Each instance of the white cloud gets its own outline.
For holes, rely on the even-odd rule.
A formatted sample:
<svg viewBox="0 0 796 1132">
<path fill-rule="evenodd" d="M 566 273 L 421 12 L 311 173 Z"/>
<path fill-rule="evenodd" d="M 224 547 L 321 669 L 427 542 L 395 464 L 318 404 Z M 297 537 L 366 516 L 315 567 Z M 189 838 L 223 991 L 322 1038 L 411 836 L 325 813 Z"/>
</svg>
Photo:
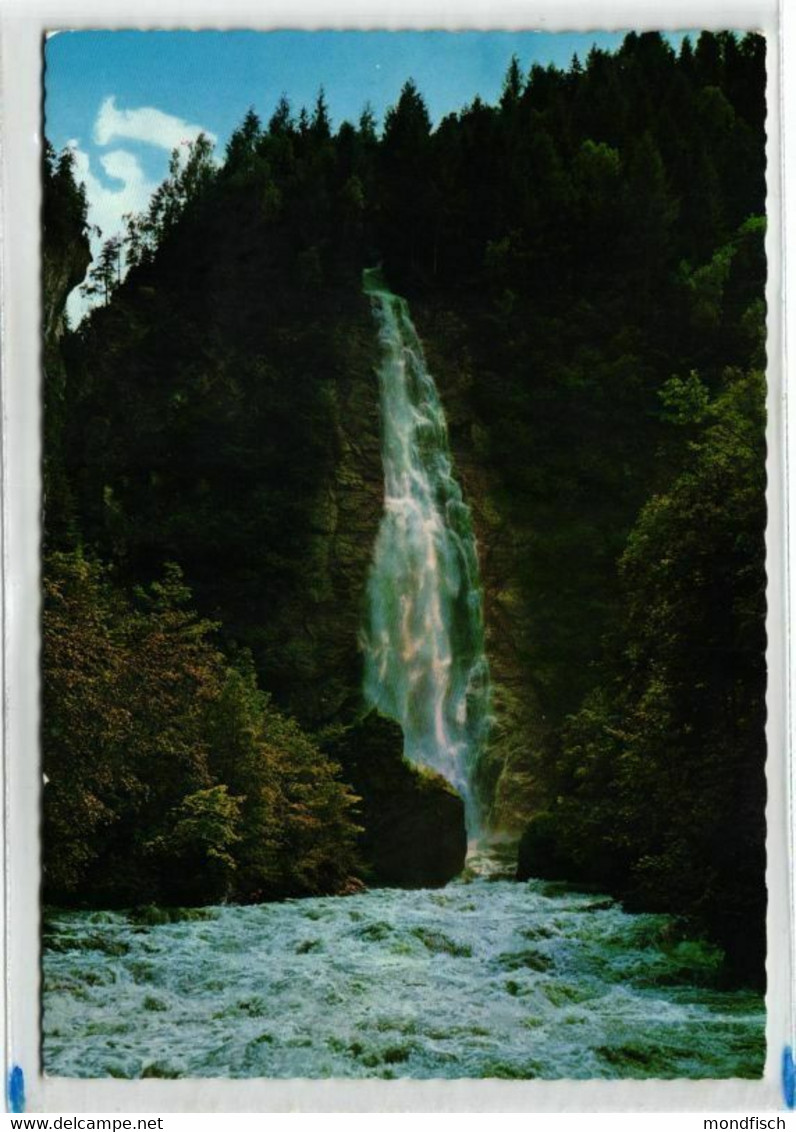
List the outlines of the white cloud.
<svg viewBox="0 0 796 1132">
<path fill-rule="evenodd" d="M 101 236 L 91 231 L 90 238 L 92 255 L 95 260 L 104 241 L 122 231 L 124 214 L 145 212 L 159 182 L 148 179 L 137 156 L 125 148 L 112 149 L 100 155 L 98 159 L 106 178 L 98 177 L 89 155 L 75 138 L 68 143 L 75 156 L 75 179 L 85 184 L 88 204 L 88 222 L 101 230 Z M 93 141 L 101 148 L 121 139 L 150 145 L 169 152 L 177 148 L 183 158 L 187 157 L 190 145 L 203 133 L 214 145 L 217 137 L 210 131 L 153 107 L 143 107 L 125 110 L 117 108 L 115 95 L 111 95 L 102 102 L 93 126 Z M 76 325 L 92 305 L 75 289 L 68 298 L 67 309 L 72 325 Z M 162 159 L 164 178 L 167 171 L 165 155 Z"/>
<path fill-rule="evenodd" d="M 158 183 L 148 180 L 136 155 L 124 150 L 114 150 L 101 156 L 100 163 L 112 184 L 107 184 L 96 175 L 91 166 L 91 160 L 88 154 L 78 146 L 72 146 L 75 157 L 75 180 L 85 183 L 89 209 L 89 224 L 98 226 L 102 231 L 102 239 L 106 239 L 118 232 L 122 227 L 124 213 L 139 212 L 148 208 L 150 198 Z"/>
<path fill-rule="evenodd" d="M 92 255 L 95 259 L 104 240 L 120 232 L 124 223 L 123 218 L 126 213 L 145 211 L 158 182 L 148 180 L 135 154 L 121 149 L 114 150 L 100 156 L 100 162 L 106 175 L 114 182 L 109 186 L 92 171 L 90 156 L 75 141 L 69 144 L 75 158 L 75 180 L 85 184 L 88 203 L 88 223 L 101 229 L 101 237 L 92 230 L 90 237 Z M 76 325 L 91 306 L 75 289 L 68 298 L 67 309 L 72 324 Z"/>
<path fill-rule="evenodd" d="M 96 144 L 104 146 L 118 139 L 126 139 L 150 144 L 170 151 L 196 139 L 203 132 L 213 144 L 217 140 L 214 134 L 196 125 L 152 107 L 143 107 L 126 110 L 117 108 L 115 96 L 109 96 L 102 103 L 94 125 L 93 138 Z"/>
<path fill-rule="evenodd" d="M 108 178 L 122 182 L 128 188 L 134 185 L 139 186 L 146 183 L 140 163 L 134 155 L 124 150 L 114 150 L 101 156 L 100 161 Z"/>
</svg>

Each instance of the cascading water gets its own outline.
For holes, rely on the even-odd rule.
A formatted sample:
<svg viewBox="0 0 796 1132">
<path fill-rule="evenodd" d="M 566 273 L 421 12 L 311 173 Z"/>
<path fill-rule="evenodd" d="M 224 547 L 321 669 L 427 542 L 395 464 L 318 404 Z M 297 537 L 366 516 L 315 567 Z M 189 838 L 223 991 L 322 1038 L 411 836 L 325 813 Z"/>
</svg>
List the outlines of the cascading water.
<svg viewBox="0 0 796 1132">
<path fill-rule="evenodd" d="M 387 290 L 376 268 L 364 273 L 364 290 L 371 298 L 383 352 L 379 372 L 386 507 L 375 546 L 368 584 L 369 617 L 365 635 L 365 699 L 403 727 L 405 755 L 411 762 L 437 771 L 455 787 L 464 800 L 467 831 L 471 843 L 483 832 L 484 816 L 477 780 L 477 767 L 489 730 L 489 671 L 484 649 L 482 603 L 476 547 L 470 511 L 454 478 L 443 409 L 405 300 Z"/>
</svg>

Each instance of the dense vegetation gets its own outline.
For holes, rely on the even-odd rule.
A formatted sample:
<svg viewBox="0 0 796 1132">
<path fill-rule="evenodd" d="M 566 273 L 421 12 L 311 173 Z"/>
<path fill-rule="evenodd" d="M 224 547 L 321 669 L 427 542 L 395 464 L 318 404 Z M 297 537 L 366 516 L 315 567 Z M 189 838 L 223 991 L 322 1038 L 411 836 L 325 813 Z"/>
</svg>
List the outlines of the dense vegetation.
<svg viewBox="0 0 796 1132">
<path fill-rule="evenodd" d="M 374 339 L 360 287 L 361 268 L 380 260 L 392 286 L 409 297 L 438 381 L 482 548 L 488 639 L 499 672 L 497 741 L 485 769 L 499 827 L 530 823 L 521 845 L 522 870 L 610 885 L 632 902 L 689 916 L 727 947 L 741 974 L 761 980 L 764 949 L 764 346 L 765 70 L 762 38 L 705 33 L 676 52 L 659 34 L 628 35 L 616 54 L 595 50 L 568 70 L 510 65 L 498 106 L 475 102 L 433 127 L 421 93 L 410 80 L 379 129 L 370 111 L 334 130 L 323 91 L 309 114 L 282 99 L 266 124 L 250 109 L 217 168 L 204 138 L 171 171 L 148 211 L 107 244 L 86 282 L 98 305 L 57 350 L 68 380 L 47 387 L 48 451 L 59 476 L 46 484 L 45 743 L 48 883 L 60 900 L 209 899 L 337 889 L 355 869 L 351 791 L 362 749 L 337 773 L 329 752 L 353 750 L 339 730 L 359 726 L 357 628 L 380 491 L 371 386 Z M 67 223 L 55 183 L 63 162 L 49 167 L 46 239 Z M 503 745 L 500 711 L 510 688 L 528 715 Z M 186 582 L 200 615 L 186 613 Z M 176 860 L 185 881 L 171 892 Z"/>
<path fill-rule="evenodd" d="M 43 702 L 45 763 L 49 779 L 45 820 L 46 843 L 59 849 L 48 857 L 47 882 L 53 893 L 66 895 L 87 888 L 98 901 L 174 900 L 200 903 L 231 896 L 250 901 L 294 893 L 338 891 L 349 878 L 355 863 L 350 809 L 356 798 L 335 779 L 336 769 L 297 727 L 273 710 L 245 662 L 233 666 L 211 642 L 212 626 L 184 608 L 189 597 L 174 566 L 129 604 L 96 565 L 75 553 L 53 555 L 46 564 L 44 636 L 46 662 Z"/>
<path fill-rule="evenodd" d="M 248 901 L 345 889 L 362 866 L 356 851 L 355 795 L 339 776 L 339 769 L 293 721 L 279 712 L 259 687 L 248 652 L 219 647 L 217 624 L 197 617 L 179 567 L 159 556 L 160 566 L 139 583 L 119 568 L 119 557 L 106 545 L 104 561 L 84 534 L 91 526 L 74 502 L 80 480 L 64 472 L 64 453 L 75 454 L 75 437 L 91 446 L 96 419 L 74 416 L 76 387 L 71 370 L 66 377 L 59 342 L 45 342 L 45 542 L 43 628 L 43 706 L 45 897 L 51 900 L 109 905 L 161 902 L 200 903 L 228 898 Z M 71 239 L 80 244 L 86 210 L 63 213 L 62 202 L 81 202 L 77 193 L 62 194 L 62 180 L 71 175 L 68 158 L 45 166 L 45 240 L 62 241 L 67 228 L 49 229 L 52 211 L 72 225 Z M 61 244 L 56 242 L 45 262 L 45 291 L 49 263 L 58 261 Z M 103 484 L 104 503 L 113 510 L 112 488 Z M 143 400 L 137 403 L 138 425 L 144 426 Z M 134 445 L 135 420 L 125 440 Z"/>
</svg>

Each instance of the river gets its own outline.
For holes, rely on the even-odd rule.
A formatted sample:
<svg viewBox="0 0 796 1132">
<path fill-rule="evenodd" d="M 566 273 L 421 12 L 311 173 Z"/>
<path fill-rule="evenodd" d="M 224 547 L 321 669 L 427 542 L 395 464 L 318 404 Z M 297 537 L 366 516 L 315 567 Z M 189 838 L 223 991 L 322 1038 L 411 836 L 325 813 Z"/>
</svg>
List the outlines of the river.
<svg viewBox="0 0 796 1132">
<path fill-rule="evenodd" d="M 81 1077 L 256 1077 L 571 1078 L 759 1076 L 764 1058 L 764 1004 L 759 994 L 717 986 L 717 953 L 707 944 L 683 938 L 674 921 L 664 916 L 626 913 L 609 898 L 570 891 L 566 886 L 472 875 L 435 890 L 376 889 L 345 897 L 313 898 L 245 907 L 223 906 L 174 915 L 175 922 L 153 923 L 168 913 L 52 912 L 45 923 L 44 1066 L 48 1074 Z"/>
</svg>

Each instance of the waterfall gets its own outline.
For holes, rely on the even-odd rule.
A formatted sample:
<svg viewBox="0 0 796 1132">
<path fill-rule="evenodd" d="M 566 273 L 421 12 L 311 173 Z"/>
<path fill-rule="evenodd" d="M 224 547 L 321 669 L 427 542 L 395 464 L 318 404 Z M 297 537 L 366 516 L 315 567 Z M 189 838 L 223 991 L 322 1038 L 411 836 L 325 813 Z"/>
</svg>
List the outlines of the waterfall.
<svg viewBox="0 0 796 1132">
<path fill-rule="evenodd" d="M 438 772 L 462 795 L 468 836 L 471 842 L 483 831 L 484 815 L 477 782 L 477 765 L 486 745 L 489 723 L 489 671 L 484 649 L 482 602 L 476 546 L 470 511 L 454 476 L 443 409 L 405 300 L 387 290 L 376 268 L 364 273 L 364 291 L 370 296 L 383 352 L 379 369 L 385 502 L 368 581 L 368 618 L 364 635 L 365 669 L 364 691 L 367 701 L 403 726 L 405 756 L 413 763 Z"/>
</svg>

